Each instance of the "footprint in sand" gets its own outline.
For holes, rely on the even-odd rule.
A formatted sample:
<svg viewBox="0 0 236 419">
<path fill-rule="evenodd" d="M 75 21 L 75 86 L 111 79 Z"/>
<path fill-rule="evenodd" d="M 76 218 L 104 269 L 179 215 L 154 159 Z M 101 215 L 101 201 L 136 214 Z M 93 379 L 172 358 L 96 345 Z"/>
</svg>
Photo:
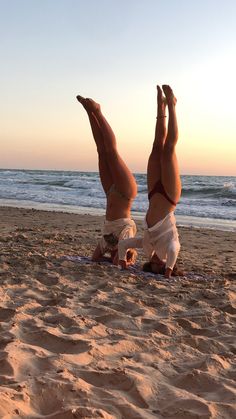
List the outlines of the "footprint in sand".
<svg viewBox="0 0 236 419">
<path fill-rule="evenodd" d="M 42 284 L 51 287 L 49 286 L 57 285 L 59 281 L 59 279 L 57 275 L 48 273 L 47 271 L 40 271 L 35 274 L 35 278 Z"/>
<path fill-rule="evenodd" d="M 208 401 L 214 401 L 231 402 L 235 401 L 235 394 L 234 385 L 233 381 L 229 380 L 225 378 L 215 376 L 201 370 L 193 369 L 191 372 L 180 374 L 174 381 L 175 386 L 197 395 L 199 397 L 201 397 Z"/>
<path fill-rule="evenodd" d="M 206 402 L 192 398 L 190 394 L 188 399 L 181 398 L 177 399 L 175 395 L 172 401 L 168 402 L 168 406 L 162 410 L 155 413 L 161 413 L 162 416 L 167 418 L 180 419 L 186 418 L 187 419 L 210 419 L 213 415 L 214 411 Z"/>
<path fill-rule="evenodd" d="M 7 322 L 11 320 L 14 316 L 16 312 L 15 310 L 11 309 L 4 308 L 0 308 L 0 322 Z"/>
<path fill-rule="evenodd" d="M 120 391 L 125 392 L 127 399 L 132 403 L 141 408 L 147 408 L 148 406 L 137 387 L 136 382 L 135 376 L 131 377 L 127 375 L 122 371 L 117 370 L 113 372 L 82 371 L 80 371 L 79 374 L 80 378 L 86 382 L 92 385 L 96 388 L 100 388 L 110 390 Z"/>
<path fill-rule="evenodd" d="M 4 376 L 4 375 L 9 376 L 13 376 L 14 371 L 12 367 L 7 358 L 8 358 L 8 353 L 4 351 L 1 351 L 0 354 L 0 374 Z M 0 378 L 0 382 L 1 384 L 1 380 Z"/>
<path fill-rule="evenodd" d="M 186 331 L 190 334 L 192 335 L 196 335 L 214 337 L 219 336 L 219 332 L 216 330 L 208 328 L 210 327 L 203 328 L 196 323 L 190 320 L 183 318 L 179 318 L 178 320 L 177 318 L 177 323 Z"/>
<path fill-rule="evenodd" d="M 228 352 L 228 348 L 225 345 L 218 341 L 214 339 L 209 338 L 202 336 L 194 336 L 188 335 L 190 336 L 182 336 L 181 338 L 181 342 L 185 345 L 191 346 L 194 350 L 195 349 L 204 354 L 211 354 L 209 353 L 215 354 L 219 353 L 223 354 Z"/>
<path fill-rule="evenodd" d="M 58 336 L 53 334 L 46 330 L 43 330 L 35 325 L 32 324 L 32 321 L 25 321 L 20 324 L 17 332 L 16 333 L 17 337 L 24 343 L 43 348 L 53 353 L 70 354 L 76 354 L 86 352 L 90 349 L 90 345 L 87 341 L 80 339 L 81 340 L 68 339 L 63 336 Z"/>
</svg>

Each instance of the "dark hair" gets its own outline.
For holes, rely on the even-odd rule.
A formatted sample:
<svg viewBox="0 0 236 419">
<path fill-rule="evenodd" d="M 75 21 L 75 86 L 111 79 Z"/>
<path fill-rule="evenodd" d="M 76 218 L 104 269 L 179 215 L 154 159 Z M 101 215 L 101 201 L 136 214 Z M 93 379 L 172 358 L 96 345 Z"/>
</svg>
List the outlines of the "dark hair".
<svg viewBox="0 0 236 419">
<path fill-rule="evenodd" d="M 137 253 L 135 249 L 129 249 L 127 252 L 126 259 L 127 257 L 127 262 L 131 262 L 133 265 L 135 262 L 137 257 Z"/>
<path fill-rule="evenodd" d="M 147 262 L 145 263 L 144 263 L 142 268 L 144 272 L 156 273 L 157 272 L 153 272 L 152 267 L 152 262 Z M 183 274 L 184 274 L 182 270 L 178 268 L 177 264 L 175 264 L 172 271 L 172 276 L 183 276 Z M 158 274 L 164 275 L 165 273 L 165 269 L 166 269 L 165 265 L 161 266 L 160 265 L 160 270 Z"/>
<path fill-rule="evenodd" d="M 148 272 L 155 273 L 157 272 L 153 272 L 152 267 L 152 262 L 147 262 L 143 264 L 143 271 Z M 160 269 L 159 274 L 160 274 L 164 275 L 165 271 L 165 265 L 161 266 L 160 264 Z"/>
<path fill-rule="evenodd" d="M 118 242 L 118 238 L 112 233 L 108 234 L 103 235 L 103 237 L 107 244 L 108 245 L 112 247 L 113 247 L 117 246 Z"/>
<path fill-rule="evenodd" d="M 152 262 L 146 262 L 144 263 L 142 268 L 144 272 L 152 272 L 151 263 Z"/>
</svg>

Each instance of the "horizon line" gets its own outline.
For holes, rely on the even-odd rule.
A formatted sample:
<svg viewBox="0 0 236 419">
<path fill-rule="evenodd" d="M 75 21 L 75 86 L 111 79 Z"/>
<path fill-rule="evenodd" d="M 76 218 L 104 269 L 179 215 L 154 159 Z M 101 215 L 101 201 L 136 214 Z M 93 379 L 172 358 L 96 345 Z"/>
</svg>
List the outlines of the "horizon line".
<svg viewBox="0 0 236 419">
<path fill-rule="evenodd" d="M 69 169 L 46 169 L 34 168 L 36 169 L 28 168 L 4 168 L 0 167 L 0 171 L 6 170 L 7 171 L 46 171 L 51 172 L 49 171 L 60 172 L 74 172 L 93 173 L 99 173 L 99 171 L 97 170 L 89 170 Z M 206 174 L 186 173 L 180 173 L 180 176 L 205 176 L 230 177 L 236 177 L 236 173 L 235 175 L 228 175 L 210 174 Z M 132 172 L 135 174 L 140 174 L 144 175 L 147 173 L 145 172 Z"/>
</svg>

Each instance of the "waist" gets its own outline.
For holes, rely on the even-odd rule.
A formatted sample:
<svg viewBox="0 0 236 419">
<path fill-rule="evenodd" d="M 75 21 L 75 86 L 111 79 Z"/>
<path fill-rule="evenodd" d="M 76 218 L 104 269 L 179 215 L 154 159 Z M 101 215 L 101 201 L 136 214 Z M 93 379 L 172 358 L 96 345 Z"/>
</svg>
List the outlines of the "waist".
<svg viewBox="0 0 236 419">
<path fill-rule="evenodd" d="M 174 212 L 172 211 L 169 213 L 163 218 L 150 227 L 148 226 L 146 218 L 144 220 L 144 226 L 147 231 L 148 229 L 148 232 L 152 232 L 160 230 L 161 227 L 165 228 L 166 225 L 168 225 L 167 228 L 171 227 L 172 226 L 176 226 L 176 222 Z"/>
<path fill-rule="evenodd" d="M 112 220 L 105 219 L 104 224 L 104 226 L 118 226 L 127 225 L 131 225 L 131 226 L 135 224 L 134 220 L 128 217 L 123 217 L 125 218 L 120 218 Z"/>
</svg>

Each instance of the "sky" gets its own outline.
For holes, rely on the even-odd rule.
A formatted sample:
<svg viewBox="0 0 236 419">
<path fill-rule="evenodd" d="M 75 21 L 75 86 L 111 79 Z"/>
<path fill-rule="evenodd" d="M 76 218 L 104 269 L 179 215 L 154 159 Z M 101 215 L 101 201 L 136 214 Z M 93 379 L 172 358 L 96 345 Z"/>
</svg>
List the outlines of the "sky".
<svg viewBox="0 0 236 419">
<path fill-rule="evenodd" d="M 165 2 L 157 0 L 0 0 L 0 67 L 1 81 L 0 104 L 0 167 L 4 168 L 97 171 L 97 154 L 86 114 L 75 98 L 77 94 L 93 98 L 101 104 L 102 110 L 116 134 L 119 152 L 132 171 L 145 173 L 154 135 L 156 111 L 156 84 L 171 84 L 178 100 L 177 109 L 179 128 L 179 138 L 177 150 L 181 174 L 236 175 L 236 124 L 235 111 L 236 85 L 235 81 L 236 67 L 236 2 L 232 0 L 198 0 L 170 0 Z"/>
</svg>

